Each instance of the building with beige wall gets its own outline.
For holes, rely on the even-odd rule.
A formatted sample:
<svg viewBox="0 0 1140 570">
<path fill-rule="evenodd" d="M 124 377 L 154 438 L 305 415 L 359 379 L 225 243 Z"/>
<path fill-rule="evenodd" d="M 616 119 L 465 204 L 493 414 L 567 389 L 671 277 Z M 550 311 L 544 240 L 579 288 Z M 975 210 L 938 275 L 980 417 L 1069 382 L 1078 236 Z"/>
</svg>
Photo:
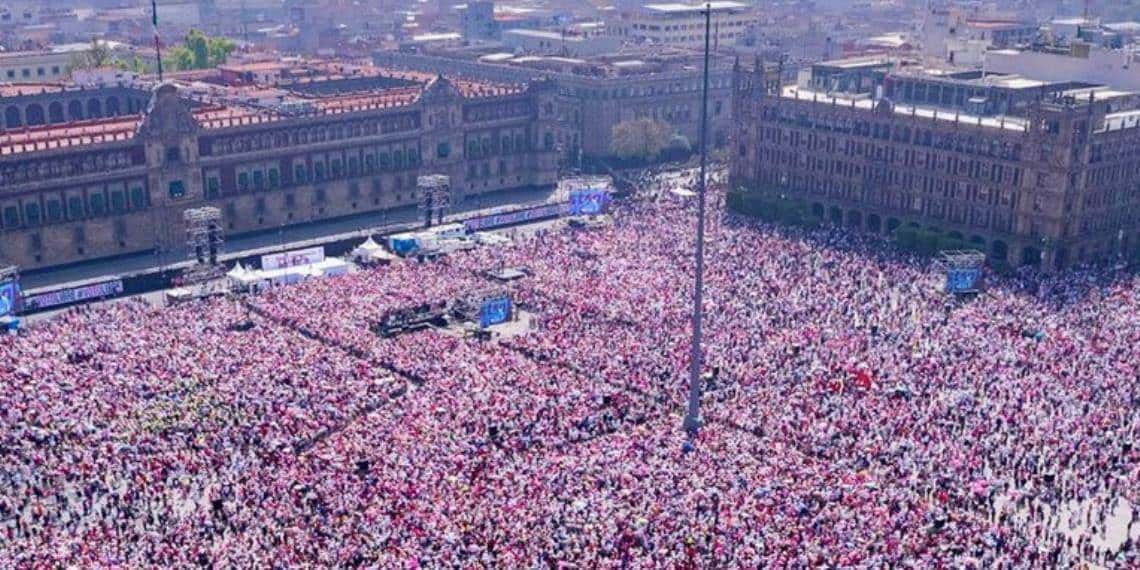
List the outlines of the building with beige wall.
<svg viewBox="0 0 1140 570">
<path fill-rule="evenodd" d="M 705 4 L 665 3 L 643 4 L 636 9 L 619 12 L 617 17 L 607 23 L 607 28 L 627 42 L 664 46 L 683 47 L 698 49 L 703 48 L 705 37 Z M 725 0 L 711 1 L 713 34 L 712 38 L 713 48 L 734 45 L 743 38 L 748 27 L 756 23 L 755 10 L 748 4 Z"/>
<path fill-rule="evenodd" d="M 279 103 L 224 103 L 188 99 L 176 84 L 166 83 L 148 95 L 143 112 L 83 119 L 0 132 L 0 262 L 36 269 L 130 254 L 182 250 L 185 234 L 183 210 L 213 205 L 222 211 L 226 232 L 237 235 L 418 204 L 416 177 L 423 174 L 448 174 L 454 200 L 503 190 L 554 186 L 557 178 L 555 92 L 549 82 L 537 81 L 527 86 L 479 83 L 427 75 L 373 75 L 369 78 L 313 80 L 286 86 L 259 86 L 280 91 Z M 83 97 L 98 101 L 100 90 L 85 90 Z"/>
</svg>

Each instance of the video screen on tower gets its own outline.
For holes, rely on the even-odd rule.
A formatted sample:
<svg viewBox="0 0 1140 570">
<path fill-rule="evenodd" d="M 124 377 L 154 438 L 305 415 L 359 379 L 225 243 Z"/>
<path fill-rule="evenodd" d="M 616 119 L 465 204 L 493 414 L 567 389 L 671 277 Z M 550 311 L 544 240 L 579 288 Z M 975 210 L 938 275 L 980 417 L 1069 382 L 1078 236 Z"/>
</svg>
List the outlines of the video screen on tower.
<svg viewBox="0 0 1140 570">
<path fill-rule="evenodd" d="M 603 213 L 610 199 L 609 194 L 603 190 L 595 190 L 591 189 L 574 191 L 570 193 L 570 214 L 575 216 L 580 215 L 595 215 Z"/>
<path fill-rule="evenodd" d="M 19 288 L 17 282 L 12 280 L 0 282 L 0 318 L 7 316 L 16 312 L 17 308 L 17 304 L 19 297 Z"/>
<path fill-rule="evenodd" d="M 505 322 L 510 318 L 511 312 L 511 302 L 509 298 L 505 297 L 487 300 L 481 308 L 480 315 L 480 326 L 484 328 L 496 324 Z"/>
</svg>

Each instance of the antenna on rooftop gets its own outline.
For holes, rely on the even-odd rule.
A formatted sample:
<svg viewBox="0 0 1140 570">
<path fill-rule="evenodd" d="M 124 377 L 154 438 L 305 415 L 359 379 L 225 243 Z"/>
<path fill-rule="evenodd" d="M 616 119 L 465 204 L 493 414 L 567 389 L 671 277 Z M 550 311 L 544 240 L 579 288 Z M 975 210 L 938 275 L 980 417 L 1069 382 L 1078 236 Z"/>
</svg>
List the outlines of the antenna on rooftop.
<svg viewBox="0 0 1140 570">
<path fill-rule="evenodd" d="M 157 74 L 159 82 L 162 82 L 163 78 L 162 56 L 161 51 L 161 45 L 158 25 L 157 4 L 157 0 L 151 0 L 152 14 L 152 22 L 154 37 L 154 43 L 156 55 Z"/>
<path fill-rule="evenodd" d="M 248 46 L 249 42 L 248 27 L 249 20 L 248 13 L 248 6 L 246 0 L 242 0 L 241 5 L 241 27 L 243 36 L 243 40 Z"/>
</svg>

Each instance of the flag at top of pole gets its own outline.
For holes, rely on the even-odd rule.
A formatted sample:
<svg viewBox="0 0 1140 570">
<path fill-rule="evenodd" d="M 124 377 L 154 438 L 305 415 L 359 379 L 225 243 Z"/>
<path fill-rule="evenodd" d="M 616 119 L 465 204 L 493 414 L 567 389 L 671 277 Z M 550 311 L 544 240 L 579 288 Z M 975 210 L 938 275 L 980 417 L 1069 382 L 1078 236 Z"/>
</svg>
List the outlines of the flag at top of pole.
<svg viewBox="0 0 1140 570">
<path fill-rule="evenodd" d="M 152 23 L 154 38 L 154 43 L 156 55 L 156 59 L 158 80 L 161 82 L 163 79 L 163 72 L 160 37 L 158 25 L 157 0 L 151 0 L 152 8 Z"/>
</svg>

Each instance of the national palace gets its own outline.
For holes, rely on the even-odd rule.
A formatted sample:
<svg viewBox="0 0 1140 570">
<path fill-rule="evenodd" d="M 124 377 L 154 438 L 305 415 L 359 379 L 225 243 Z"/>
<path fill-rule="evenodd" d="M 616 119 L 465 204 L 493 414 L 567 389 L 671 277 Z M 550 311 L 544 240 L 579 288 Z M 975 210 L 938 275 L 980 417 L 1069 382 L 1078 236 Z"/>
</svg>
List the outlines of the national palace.
<svg viewBox="0 0 1140 570">
<path fill-rule="evenodd" d="M 553 88 L 547 80 L 518 84 L 495 84 L 422 73 L 390 71 L 369 66 L 323 66 L 297 69 L 263 82 L 251 76 L 206 80 L 189 76 L 158 83 L 120 82 L 86 89 L 28 85 L 6 87 L 0 98 L 4 129 L 0 136 L 0 259 L 27 270 L 158 250 L 181 251 L 184 246 L 183 211 L 202 205 L 220 208 L 227 233 L 240 234 L 418 204 L 416 181 L 420 174 L 448 174 L 453 201 L 502 190 L 553 186 L 557 180 L 558 151 Z"/>
</svg>

